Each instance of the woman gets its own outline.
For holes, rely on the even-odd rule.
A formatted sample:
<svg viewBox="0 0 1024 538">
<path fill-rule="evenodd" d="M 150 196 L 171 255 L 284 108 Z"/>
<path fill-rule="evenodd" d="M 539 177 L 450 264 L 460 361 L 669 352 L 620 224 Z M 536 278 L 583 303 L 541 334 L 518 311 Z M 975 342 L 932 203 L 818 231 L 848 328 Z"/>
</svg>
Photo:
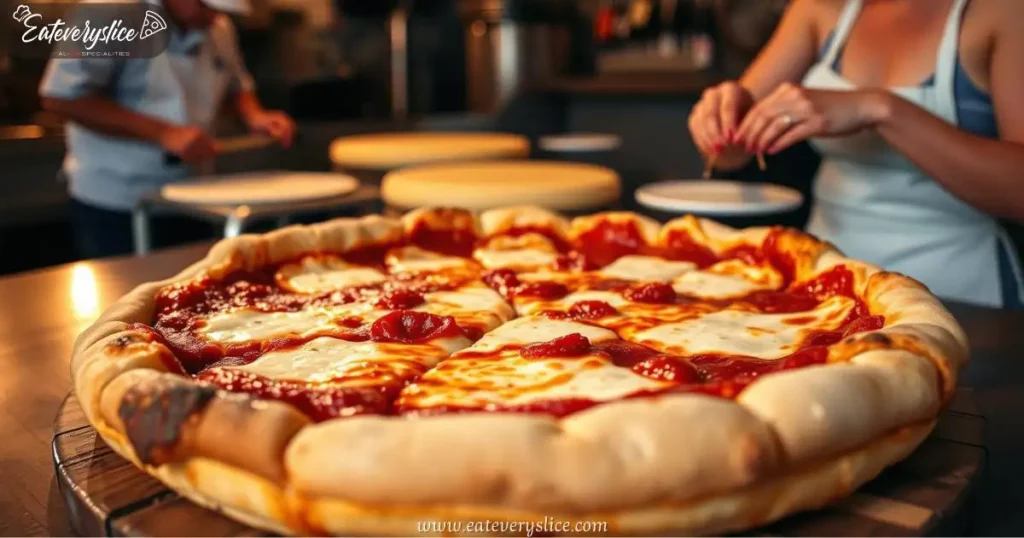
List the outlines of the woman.
<svg viewBox="0 0 1024 538">
<path fill-rule="evenodd" d="M 738 168 L 756 153 L 774 154 L 808 138 L 822 154 L 808 231 L 837 245 L 844 253 L 917 278 L 942 297 L 990 306 L 1020 307 L 1022 286 L 1016 253 L 996 218 L 1024 220 L 1024 60 L 1024 0 L 793 0 L 774 37 L 740 81 L 728 82 L 707 90 L 692 112 L 689 125 L 697 146 L 721 168 Z"/>
</svg>

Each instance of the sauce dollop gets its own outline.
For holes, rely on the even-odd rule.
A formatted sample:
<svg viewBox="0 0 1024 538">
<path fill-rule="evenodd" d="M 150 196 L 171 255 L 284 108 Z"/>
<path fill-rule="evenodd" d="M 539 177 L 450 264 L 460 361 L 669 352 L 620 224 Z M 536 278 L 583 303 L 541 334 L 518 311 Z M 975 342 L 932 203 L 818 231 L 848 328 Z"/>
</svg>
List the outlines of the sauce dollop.
<svg viewBox="0 0 1024 538">
<path fill-rule="evenodd" d="M 423 344 L 435 339 L 463 336 L 464 334 L 451 316 L 441 316 L 426 312 L 407 310 L 396 310 L 377 319 L 370 327 L 370 339 L 375 342 L 385 342 L 409 344 Z"/>
</svg>

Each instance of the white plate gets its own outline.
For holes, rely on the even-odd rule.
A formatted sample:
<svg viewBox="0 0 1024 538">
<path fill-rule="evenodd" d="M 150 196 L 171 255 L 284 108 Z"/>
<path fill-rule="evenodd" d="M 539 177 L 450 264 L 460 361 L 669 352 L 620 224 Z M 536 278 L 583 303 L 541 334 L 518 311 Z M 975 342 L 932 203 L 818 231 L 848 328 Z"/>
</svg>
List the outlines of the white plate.
<svg viewBox="0 0 1024 538">
<path fill-rule="evenodd" d="M 161 191 L 162 197 L 173 202 L 202 205 L 262 205 L 296 203 L 340 196 L 351 193 L 359 187 L 359 182 L 354 178 L 341 174 L 302 172 L 272 172 L 268 173 L 241 174 L 166 185 Z"/>
<path fill-rule="evenodd" d="M 787 187 L 773 184 L 712 180 L 667 181 L 650 184 L 638 189 L 636 193 L 636 200 L 642 205 L 663 211 L 714 216 L 743 216 L 766 215 L 782 213 L 798 208 L 803 203 L 803 196 L 797 191 Z"/>
<path fill-rule="evenodd" d="M 621 138 L 615 135 L 594 133 L 568 133 L 564 134 L 544 136 L 540 138 L 539 143 L 540 148 L 546 151 L 557 152 L 596 152 L 611 151 L 619 148 L 621 144 Z"/>
</svg>

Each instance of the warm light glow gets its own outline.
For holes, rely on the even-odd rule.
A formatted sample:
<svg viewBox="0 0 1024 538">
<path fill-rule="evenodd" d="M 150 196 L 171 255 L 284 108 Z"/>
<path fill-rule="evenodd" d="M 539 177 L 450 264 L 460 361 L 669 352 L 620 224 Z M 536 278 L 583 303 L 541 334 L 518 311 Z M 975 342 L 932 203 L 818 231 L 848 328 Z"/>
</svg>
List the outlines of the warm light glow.
<svg viewBox="0 0 1024 538">
<path fill-rule="evenodd" d="M 72 307 L 76 318 L 83 321 L 91 321 L 98 315 L 99 303 L 98 287 L 94 271 L 90 266 L 80 263 L 72 267 L 71 287 L 70 287 Z"/>
<path fill-rule="evenodd" d="M 0 140 L 25 140 L 42 138 L 45 133 L 44 129 L 37 125 L 18 125 L 12 126 L 0 127 Z"/>
</svg>

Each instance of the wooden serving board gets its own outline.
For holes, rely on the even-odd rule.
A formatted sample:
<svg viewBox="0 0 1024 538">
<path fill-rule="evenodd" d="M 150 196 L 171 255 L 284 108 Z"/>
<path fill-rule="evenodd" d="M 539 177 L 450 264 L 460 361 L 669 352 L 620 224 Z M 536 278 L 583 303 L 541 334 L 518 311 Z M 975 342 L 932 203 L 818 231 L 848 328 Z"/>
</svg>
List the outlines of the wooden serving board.
<svg viewBox="0 0 1024 538">
<path fill-rule="evenodd" d="M 851 496 L 826 509 L 797 515 L 745 534 L 759 536 L 889 536 L 964 535 L 972 512 L 971 502 L 975 488 L 982 477 L 987 455 L 983 442 L 985 421 L 968 389 L 961 389 L 929 438 L 906 460 L 895 465 Z M 181 497 L 113 452 L 89 424 L 73 393 L 65 399 L 55 420 L 52 445 L 57 481 L 73 527 L 82 536 L 269 536 L 266 532 L 236 522 L 216 512 L 200 507 Z"/>
</svg>

